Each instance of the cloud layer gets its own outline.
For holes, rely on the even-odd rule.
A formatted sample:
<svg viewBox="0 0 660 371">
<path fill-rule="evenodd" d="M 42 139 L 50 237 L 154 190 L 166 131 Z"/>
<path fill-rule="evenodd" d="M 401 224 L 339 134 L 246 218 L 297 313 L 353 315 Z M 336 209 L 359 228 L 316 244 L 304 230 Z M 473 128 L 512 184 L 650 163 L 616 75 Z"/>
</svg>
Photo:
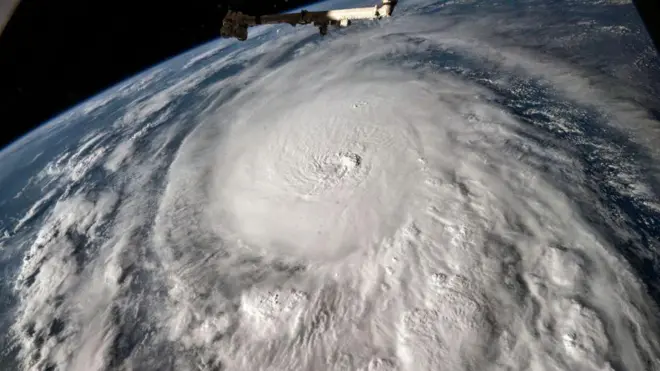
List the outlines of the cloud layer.
<svg viewBox="0 0 660 371">
<path fill-rule="evenodd" d="M 19 299 L 12 328 L 22 366 L 73 370 L 134 369 L 298 369 L 420 370 L 424 369 L 651 370 L 659 368 L 656 307 L 636 263 L 655 248 L 653 218 L 658 216 L 656 154 L 645 142 L 657 124 L 631 96 L 644 95 L 650 87 L 621 82 L 622 90 L 608 90 L 616 77 L 593 68 L 587 57 L 570 61 L 539 52 L 537 42 L 501 36 L 530 27 L 534 12 L 521 19 L 505 5 L 476 19 L 461 11 L 472 4 L 433 4 L 409 2 L 397 9 L 399 17 L 335 31 L 323 40 L 310 28 L 261 27 L 244 45 L 223 41 L 168 63 L 66 116 L 69 122 L 90 122 L 86 133 L 71 140 L 70 149 L 48 161 L 21 191 L 22 198 L 38 195 L 4 237 L 9 243 L 29 245 L 14 287 Z"/>
</svg>

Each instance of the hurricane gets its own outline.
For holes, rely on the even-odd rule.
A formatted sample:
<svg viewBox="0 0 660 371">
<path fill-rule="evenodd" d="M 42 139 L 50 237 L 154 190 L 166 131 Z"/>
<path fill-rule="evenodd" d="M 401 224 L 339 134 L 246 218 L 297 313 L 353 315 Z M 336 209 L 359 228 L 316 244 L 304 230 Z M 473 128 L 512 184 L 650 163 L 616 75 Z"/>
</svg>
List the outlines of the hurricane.
<svg viewBox="0 0 660 371">
<path fill-rule="evenodd" d="M 641 50 L 636 71 L 621 61 L 616 75 L 602 69 L 596 57 L 567 58 L 563 53 L 599 31 L 604 42 L 627 33 L 593 23 L 577 24 L 560 31 L 564 50 L 542 49 L 552 39 L 542 32 L 566 21 L 560 15 L 545 17 L 541 11 L 521 12 L 517 5 L 483 3 L 476 13 L 465 10 L 472 2 L 401 1 L 394 17 L 317 35 L 313 29 L 267 26 L 251 32 L 248 42 L 217 41 L 157 67 L 109 91 L 49 124 L 47 131 L 63 133 L 58 152 L 39 154 L 32 162 L 37 169 L 12 200 L 26 200 L 12 224 L 1 224 L 4 259 L 14 262 L 9 332 L 11 350 L 2 360 L 22 370 L 660 370 L 660 350 L 656 283 L 660 211 L 656 108 L 657 87 L 623 79 L 617 73 L 655 73 L 651 48 Z M 613 13 L 627 4 L 589 4 Z M 25 148 L 2 152 L 7 164 Z"/>
</svg>

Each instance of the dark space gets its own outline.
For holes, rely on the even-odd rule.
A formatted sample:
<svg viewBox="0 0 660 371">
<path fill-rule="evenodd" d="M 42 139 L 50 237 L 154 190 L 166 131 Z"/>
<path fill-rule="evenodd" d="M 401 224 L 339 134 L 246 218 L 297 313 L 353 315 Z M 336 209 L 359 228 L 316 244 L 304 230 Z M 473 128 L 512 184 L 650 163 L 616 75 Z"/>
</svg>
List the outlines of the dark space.
<svg viewBox="0 0 660 371">
<path fill-rule="evenodd" d="M 23 0 L 16 7 L 0 36 L 0 114 L 3 132 L 0 136 L 0 148 L 48 120 L 105 89 L 141 71 L 191 48 L 219 37 L 220 27 L 228 8 L 254 15 L 272 14 L 297 8 L 316 2 L 307 0 L 198 0 L 162 3 L 151 0 L 132 1 L 122 0 L 103 2 L 80 0 Z M 657 48 L 660 40 L 660 6 L 656 0 L 633 0 Z"/>
<path fill-rule="evenodd" d="M 173 56 L 219 37 L 222 20 L 228 8 L 254 15 L 277 13 L 314 3 L 308 0 L 198 0 L 162 3 L 150 0 L 101 2 L 82 0 L 23 0 L 19 4 L 0 35 L 0 114 L 2 125 L 0 148 L 53 117 L 120 81 Z"/>
</svg>

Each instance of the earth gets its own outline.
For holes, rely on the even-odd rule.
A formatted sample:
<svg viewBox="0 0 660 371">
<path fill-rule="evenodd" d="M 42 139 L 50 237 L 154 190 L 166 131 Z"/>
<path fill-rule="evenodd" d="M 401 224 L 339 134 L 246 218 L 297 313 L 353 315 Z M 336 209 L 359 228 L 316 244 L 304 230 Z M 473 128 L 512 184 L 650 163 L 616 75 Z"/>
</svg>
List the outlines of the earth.
<svg viewBox="0 0 660 371">
<path fill-rule="evenodd" d="M 364 22 L 320 36 L 314 27 L 266 26 L 251 29 L 248 41 L 217 40 L 157 65 L 51 120 L 0 152 L 0 364 L 2 369 L 50 370 L 660 370 L 660 286 L 660 64 L 633 5 L 626 1 L 449 1 L 401 0 L 391 18 Z M 375 5 L 361 0 L 317 3 L 309 10 Z"/>
</svg>

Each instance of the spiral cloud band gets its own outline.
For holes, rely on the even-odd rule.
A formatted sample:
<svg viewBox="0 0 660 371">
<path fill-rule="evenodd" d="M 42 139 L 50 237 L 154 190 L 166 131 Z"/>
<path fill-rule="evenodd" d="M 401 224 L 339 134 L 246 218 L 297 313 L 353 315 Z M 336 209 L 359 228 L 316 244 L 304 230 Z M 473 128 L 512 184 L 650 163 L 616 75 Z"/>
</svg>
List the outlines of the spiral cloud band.
<svg viewBox="0 0 660 371">
<path fill-rule="evenodd" d="M 130 369 L 227 370 L 659 370 L 657 309 L 648 286 L 626 254 L 654 248 L 652 223 L 631 230 L 630 207 L 649 221 L 658 216 L 655 172 L 620 154 L 656 155 L 633 137 L 652 121 L 641 106 L 633 106 L 601 87 L 609 80 L 586 72 L 590 68 L 537 57 L 532 47 L 504 45 L 496 36 L 476 38 L 479 29 L 496 34 L 498 23 L 475 24 L 471 34 L 460 16 L 424 16 L 429 11 L 413 1 L 401 8 L 402 16 L 379 24 L 358 25 L 322 39 L 308 30 L 266 27 L 240 47 L 220 43 L 204 55 L 186 56 L 169 72 L 156 71 L 90 109 L 93 115 L 125 97 L 134 103 L 112 121 L 113 131 L 92 128 L 70 151 L 56 158 L 31 182 L 46 182 L 55 190 L 33 204 L 15 231 L 27 228 L 42 208 L 51 205 L 21 266 L 16 287 L 19 304 L 12 331 L 20 349 L 20 365 L 75 370 Z M 614 134 L 625 119 L 636 124 L 629 144 Z M 618 176 L 603 182 L 593 180 L 614 168 Z M 100 172 L 109 184 L 91 187 Z M 630 200 L 626 207 L 608 201 L 609 197 Z M 158 85 L 164 73 L 172 82 Z"/>
</svg>

